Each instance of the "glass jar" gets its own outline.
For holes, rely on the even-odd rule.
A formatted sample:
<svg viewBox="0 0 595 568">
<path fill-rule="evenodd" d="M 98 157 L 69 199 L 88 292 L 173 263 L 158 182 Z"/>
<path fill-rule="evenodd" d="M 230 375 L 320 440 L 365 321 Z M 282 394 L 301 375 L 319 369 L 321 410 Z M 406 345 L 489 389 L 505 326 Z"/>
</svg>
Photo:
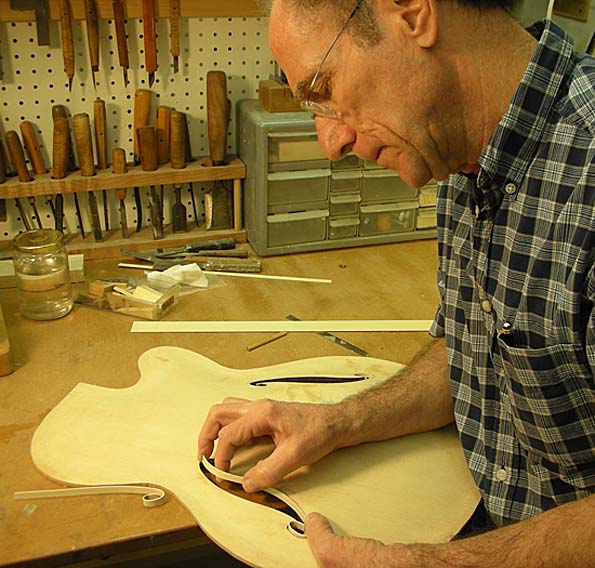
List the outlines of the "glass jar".
<svg viewBox="0 0 595 568">
<path fill-rule="evenodd" d="M 37 320 L 48 320 L 62 317 L 69 313 L 73 306 L 73 302 L 67 254 L 64 246 L 63 235 L 60 231 L 52 229 L 38 229 L 21 233 L 13 239 L 14 255 L 13 259 L 19 299 L 19 307 L 23 315 L 29 318 Z"/>
</svg>

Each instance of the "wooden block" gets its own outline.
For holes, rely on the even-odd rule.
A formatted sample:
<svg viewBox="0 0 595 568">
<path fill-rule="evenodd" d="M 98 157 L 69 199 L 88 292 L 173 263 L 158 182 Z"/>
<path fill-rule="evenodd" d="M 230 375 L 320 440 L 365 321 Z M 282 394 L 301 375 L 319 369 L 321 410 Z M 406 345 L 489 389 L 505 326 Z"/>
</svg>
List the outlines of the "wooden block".
<svg viewBox="0 0 595 568">
<path fill-rule="evenodd" d="M 9 374 L 14 370 L 11 351 L 10 347 L 10 343 L 7 332 L 1 306 L 0 307 L 0 377 Z"/>
<path fill-rule="evenodd" d="M 300 103 L 295 100 L 289 87 L 274 80 L 264 80 L 259 82 L 259 99 L 261 106 L 269 112 L 294 112 L 301 111 Z"/>
</svg>

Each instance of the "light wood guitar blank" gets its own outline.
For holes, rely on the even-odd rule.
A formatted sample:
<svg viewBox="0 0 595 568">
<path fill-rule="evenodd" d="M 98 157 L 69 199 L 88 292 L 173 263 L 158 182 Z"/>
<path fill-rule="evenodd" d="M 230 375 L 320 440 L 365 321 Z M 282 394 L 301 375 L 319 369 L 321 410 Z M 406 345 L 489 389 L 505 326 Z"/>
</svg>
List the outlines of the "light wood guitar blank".
<svg viewBox="0 0 595 568">
<path fill-rule="evenodd" d="M 209 537 L 240 560 L 254 566 L 300 568 L 317 565 L 306 542 L 288 531 L 289 518 L 285 513 L 232 495 L 210 481 L 197 464 L 197 435 L 211 405 L 227 396 L 318 402 L 333 401 L 383 382 L 402 368 L 399 364 L 378 359 L 355 357 L 326 357 L 296 361 L 258 369 L 240 370 L 226 368 L 194 352 L 174 347 L 157 347 L 139 357 L 140 381 L 128 389 L 111 389 L 81 383 L 50 412 L 34 434 L 31 452 L 36 466 L 50 478 L 71 485 L 134 484 L 150 483 L 168 489 L 186 506 Z M 318 511 L 327 516 L 339 534 L 376 538 L 384 542 L 447 541 L 465 524 L 480 498 L 467 469 L 456 431 L 449 429 L 340 450 L 312 466 L 298 470 L 277 486 L 306 512 Z M 266 382 L 274 378 L 306 376 L 367 377 L 361 381 L 333 384 Z M 261 445 L 240 451 L 232 471 L 240 474 L 265 451 Z"/>
</svg>

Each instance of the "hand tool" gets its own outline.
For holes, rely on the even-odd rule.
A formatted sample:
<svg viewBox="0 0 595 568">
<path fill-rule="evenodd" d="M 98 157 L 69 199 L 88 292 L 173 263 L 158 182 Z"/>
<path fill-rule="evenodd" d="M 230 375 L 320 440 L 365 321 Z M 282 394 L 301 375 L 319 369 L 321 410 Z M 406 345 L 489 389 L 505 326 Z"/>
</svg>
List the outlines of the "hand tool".
<svg viewBox="0 0 595 568">
<path fill-rule="evenodd" d="M 127 191 L 125 187 L 116 190 L 117 196 L 120 202 L 119 208 L 121 231 L 122 238 L 128 238 L 128 231 L 126 210 L 125 201 Z M 115 148 L 112 152 L 112 170 L 114 174 L 123 174 L 127 172 L 126 157 L 125 150 L 122 148 Z"/>
<path fill-rule="evenodd" d="M 170 135 L 171 165 L 172 169 L 182 169 L 186 167 L 185 154 L 185 146 L 184 141 L 185 133 L 183 117 L 183 113 L 174 111 L 170 113 Z M 173 184 L 175 195 L 175 201 L 172 207 L 172 223 L 173 233 L 187 231 L 186 209 L 181 200 L 181 192 L 182 184 Z"/>
<path fill-rule="evenodd" d="M 10 5 L 11 9 L 16 10 L 34 10 L 35 14 L 37 33 L 37 41 L 39 46 L 50 46 L 49 35 L 49 17 L 48 0 L 11 0 Z"/>
<path fill-rule="evenodd" d="M 89 116 L 87 113 L 79 113 L 73 116 L 73 126 L 77 151 L 79 157 L 80 171 L 82 176 L 92 176 L 96 173 L 93 155 L 92 140 L 91 130 Z M 91 222 L 95 241 L 102 241 L 103 238 L 96 198 L 92 190 L 87 192 L 91 218 Z"/>
<path fill-rule="evenodd" d="M 207 251 L 224 251 L 229 252 L 233 249 L 235 249 L 236 243 L 233 238 L 223 238 L 219 239 L 210 240 L 187 244 L 180 247 L 175 247 L 165 248 L 153 251 L 143 251 L 149 253 L 150 253 L 156 258 L 167 258 L 180 255 L 186 256 L 190 253 L 198 253 L 202 254 Z"/>
<path fill-rule="evenodd" d="M 72 25 L 72 12 L 70 0 L 60 0 L 60 19 L 61 41 L 65 73 L 68 79 L 69 87 L 69 91 L 71 91 L 75 69 L 75 60 Z"/>
<path fill-rule="evenodd" d="M 66 177 L 68 168 L 68 157 L 69 129 L 67 117 L 55 117 L 53 124 L 53 144 L 52 179 L 62 179 Z M 56 195 L 54 215 L 55 221 L 55 229 L 63 231 L 63 197 L 61 193 Z"/>
<path fill-rule="evenodd" d="M 160 105 L 157 110 L 156 125 L 158 152 L 158 162 L 160 165 L 169 162 L 170 150 L 171 128 L 171 111 L 170 107 Z"/>
<path fill-rule="evenodd" d="M 106 122 L 106 112 L 105 101 L 97 97 L 93 102 L 94 114 L 94 123 L 97 158 L 97 166 L 100 171 L 108 168 L 107 149 Z M 107 190 L 102 190 L 103 207 L 104 215 L 105 230 L 109 232 L 109 211 L 107 199 Z"/>
<path fill-rule="evenodd" d="M 21 122 L 20 127 L 21 133 L 24 143 L 25 148 L 29 157 L 29 160 L 32 165 L 34 173 L 38 175 L 42 175 L 48 173 L 39 147 L 34 126 L 31 122 L 26 120 Z M 30 196 L 28 199 L 34 211 L 37 222 L 39 228 L 43 228 L 34 197 Z M 55 216 L 55 209 L 51 197 L 48 197 L 48 201 Z"/>
<path fill-rule="evenodd" d="M 364 350 L 326 331 L 321 331 L 317 333 L 323 337 L 357 354 L 366 357 L 370 355 Z M 286 316 L 286 320 L 295 321 L 301 321 L 300 319 L 293 315 L 290 314 Z"/>
<path fill-rule="evenodd" d="M 23 147 L 17 132 L 13 130 L 6 132 L 5 137 L 8 150 L 15 167 L 19 181 L 24 183 L 32 180 L 33 178 L 30 174 L 26 162 Z M 16 198 L 16 202 L 23 223 L 27 231 L 31 229 L 31 224 L 23 206 L 22 202 L 20 198 Z M 40 225 L 39 214 L 38 214 L 34 197 L 30 196 L 28 200 L 33 209 L 38 225 Z"/>
<path fill-rule="evenodd" d="M 6 181 L 6 168 L 4 160 L 3 152 L 0 152 L 0 185 Z M 6 202 L 4 198 L 0 198 L 0 222 L 7 222 L 7 215 Z"/>
<path fill-rule="evenodd" d="M 156 40 L 155 23 L 155 0 L 142 0 L 142 8 L 143 30 L 144 41 L 145 61 L 145 69 L 148 74 L 148 83 L 151 88 L 155 78 L 155 73 L 158 67 L 157 62 Z"/>
<path fill-rule="evenodd" d="M 159 106 L 157 110 L 156 125 L 157 144 L 158 164 L 164 164 L 168 162 L 169 158 L 170 136 L 170 118 L 171 108 L 164 106 Z M 162 183 L 160 187 L 161 216 L 163 219 L 164 195 L 164 186 Z"/>
<path fill-rule="evenodd" d="M 175 115 L 173 111 L 171 121 L 171 136 L 170 151 L 172 155 L 171 160 L 179 163 L 183 163 L 185 168 L 186 163 L 193 161 L 190 145 L 188 124 L 186 114 L 180 112 Z M 188 190 L 190 194 L 193 213 L 197 229 L 200 223 L 192 182 L 189 182 Z M 179 140 L 183 140 L 183 157 L 182 157 L 179 144 Z M 176 139 L 174 148 L 174 130 L 177 131 L 175 135 Z M 175 158 L 172 156 L 176 154 Z"/>
<path fill-rule="evenodd" d="M 127 42 L 124 8 L 123 0 L 112 0 L 114 19 L 116 31 L 116 35 L 118 50 L 119 63 L 122 68 L 125 88 L 128 86 L 128 78 L 129 60 Z"/>
<path fill-rule="evenodd" d="M 134 130 L 133 135 L 133 140 L 134 162 L 137 166 L 140 162 L 138 139 L 138 129 L 141 127 L 149 124 L 152 95 L 152 91 L 145 89 L 136 89 L 134 97 L 134 102 L 133 125 Z"/>
<path fill-rule="evenodd" d="M 261 271 L 262 265 L 260 260 L 253 258 L 244 259 L 228 258 L 214 258 L 199 256 L 190 256 L 175 260 L 163 259 L 158 258 L 151 252 L 125 249 L 121 249 L 121 252 L 134 258 L 151 262 L 153 270 L 165 270 L 174 266 L 182 264 L 196 264 L 203 270 L 222 272 L 249 273 L 256 273 Z"/>
<path fill-rule="evenodd" d="M 96 79 L 95 74 L 99 69 L 99 31 L 98 16 L 96 0 L 84 0 L 86 25 L 87 31 L 87 37 L 92 74 L 94 88 L 96 89 Z"/>
<path fill-rule="evenodd" d="M 180 43 L 179 40 L 179 19 L 180 13 L 179 0 L 170 0 L 170 30 L 171 52 L 173 60 L 173 67 L 174 73 L 178 73 L 179 67 Z"/>
<path fill-rule="evenodd" d="M 140 193 L 140 189 L 137 185 L 133 189 L 135 203 L 135 207 L 137 215 L 136 224 L 136 232 L 139 232 L 142 227 L 143 222 L 143 218 L 142 201 Z"/>
<path fill-rule="evenodd" d="M 142 171 L 152 171 L 157 170 L 158 166 L 157 147 L 157 140 L 155 128 L 151 126 L 141 126 L 137 131 L 141 164 Z M 151 223 L 154 239 L 160 239 L 164 237 L 163 230 L 162 207 L 160 197 L 155 185 L 150 185 L 150 203 Z"/>
<path fill-rule="evenodd" d="M 68 120 L 66 107 L 63 105 L 52 105 L 52 116 L 54 121 L 59 118 L 63 118 L 66 122 L 67 140 L 67 152 L 68 156 L 67 165 L 67 171 L 75 171 L 77 168 L 74 156 L 74 145 L 72 141 L 68 124 Z M 77 193 L 75 192 L 73 196 L 76 214 L 79 225 L 80 234 L 83 239 L 86 238 L 82 215 Z"/>
<path fill-rule="evenodd" d="M 230 105 L 227 95 L 226 76 L 225 72 L 217 70 L 207 72 L 207 112 L 210 158 L 213 166 L 225 165 L 226 137 L 230 111 Z M 233 201 L 232 190 L 220 181 L 216 181 L 212 189 L 204 194 L 206 226 L 207 230 L 213 229 L 227 228 L 233 226 Z"/>
</svg>

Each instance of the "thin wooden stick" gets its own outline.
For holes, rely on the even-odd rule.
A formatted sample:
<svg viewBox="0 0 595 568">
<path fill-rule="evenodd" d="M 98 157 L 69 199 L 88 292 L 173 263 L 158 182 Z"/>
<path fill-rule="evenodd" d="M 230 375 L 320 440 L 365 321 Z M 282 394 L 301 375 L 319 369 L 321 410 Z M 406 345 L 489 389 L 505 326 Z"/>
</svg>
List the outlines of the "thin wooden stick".
<svg viewBox="0 0 595 568">
<path fill-rule="evenodd" d="M 287 335 L 287 331 L 282 331 L 260 341 L 247 346 L 247 351 L 252 351 L 258 348 L 268 344 L 281 338 Z"/>
</svg>

